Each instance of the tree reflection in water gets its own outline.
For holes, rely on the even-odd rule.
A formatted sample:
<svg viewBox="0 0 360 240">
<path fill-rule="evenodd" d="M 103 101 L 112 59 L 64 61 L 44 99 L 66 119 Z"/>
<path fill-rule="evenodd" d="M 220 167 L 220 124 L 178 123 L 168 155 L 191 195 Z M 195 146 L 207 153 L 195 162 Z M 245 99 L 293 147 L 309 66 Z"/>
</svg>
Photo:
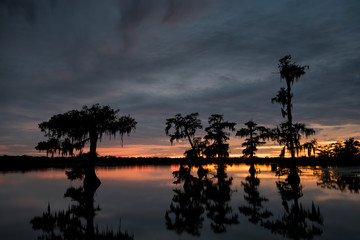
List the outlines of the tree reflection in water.
<svg viewBox="0 0 360 240">
<path fill-rule="evenodd" d="M 282 205 L 285 211 L 283 215 L 274 220 L 265 221 L 262 225 L 274 233 L 279 234 L 292 239 L 312 239 L 314 236 L 322 234 L 323 217 L 321 215 L 319 207 L 315 207 L 313 202 L 310 210 L 303 207 L 299 200 L 303 195 L 302 190 L 302 186 L 300 183 L 300 177 L 296 167 L 291 167 L 288 177 L 283 181 L 279 180 L 276 184 L 282 199 Z"/>
<path fill-rule="evenodd" d="M 250 175 L 245 178 L 246 182 L 241 183 L 244 188 L 245 196 L 244 194 L 244 199 L 248 202 L 248 206 L 240 206 L 239 209 L 240 213 L 244 214 L 244 215 L 249 217 L 249 221 L 254 224 L 259 224 L 257 223 L 263 224 L 265 219 L 266 219 L 273 215 L 270 211 L 266 210 L 267 209 L 263 210 L 263 203 L 269 200 L 259 194 L 258 188 L 260 184 L 260 179 L 256 177 L 256 172 L 254 164 L 252 164 L 249 170 Z"/>
<path fill-rule="evenodd" d="M 191 172 L 193 166 L 189 165 L 181 165 L 178 171 L 174 171 L 175 184 L 182 184 L 182 189 L 174 189 L 174 196 L 170 205 L 170 209 L 166 211 L 165 216 L 167 229 L 174 230 L 179 234 L 183 233 L 184 231 L 195 236 L 200 236 L 200 231 L 203 226 L 205 210 L 207 212 L 206 216 L 211 220 L 211 229 L 216 233 L 226 232 L 227 225 L 237 224 L 238 222 L 236 214 L 232 214 L 232 209 L 229 205 L 231 198 L 232 191 L 230 187 L 232 183 L 232 178 L 229 178 L 226 173 L 226 166 L 221 164 L 217 166 L 216 173 L 212 178 L 208 177 L 210 174 L 207 169 L 205 169 L 200 165 L 197 172 L 197 177 L 192 175 Z"/>
<path fill-rule="evenodd" d="M 203 177 L 206 177 L 206 175 L 202 177 L 195 177 L 191 175 L 191 166 L 181 165 L 179 171 L 174 171 L 173 174 L 175 179 L 174 184 L 183 184 L 183 189 L 174 189 L 174 194 L 175 193 L 170 206 L 170 210 L 166 210 L 165 216 L 167 229 L 174 230 L 179 234 L 185 231 L 193 235 L 200 236 L 200 229 L 202 228 L 204 219 L 203 215 L 204 209 L 203 203 L 205 202 L 204 196 L 204 184 Z M 170 217 L 174 215 L 174 218 Z"/>
<path fill-rule="evenodd" d="M 210 179 L 206 179 L 206 189 L 205 193 L 206 199 L 206 209 L 208 212 L 206 216 L 212 220 L 211 225 L 212 230 L 216 233 L 226 232 L 226 226 L 234 224 L 238 224 L 238 214 L 232 214 L 232 208 L 229 204 L 231 197 L 232 191 L 230 187 L 232 184 L 233 178 L 227 176 L 226 170 L 226 166 L 223 164 L 219 164 L 217 167 L 217 171 L 215 177 L 214 175 L 214 180 Z"/>
<path fill-rule="evenodd" d="M 84 179 L 83 186 L 76 188 L 72 187 L 68 188 L 63 198 L 71 197 L 72 203 L 68 208 L 69 209 L 52 212 L 49 204 L 46 212 L 45 212 L 40 216 L 34 217 L 30 222 L 34 230 L 41 230 L 43 234 L 37 238 L 39 239 L 47 240 L 76 239 L 134 239 L 127 232 L 123 233 L 120 229 L 116 232 L 111 229 L 99 230 L 98 225 L 94 226 L 94 220 L 96 212 L 100 211 L 99 205 L 94 206 L 94 195 L 101 183 L 96 175 L 93 167 L 89 168 L 78 167 L 66 172 L 67 175 L 70 180 L 80 179 Z"/>
<path fill-rule="evenodd" d="M 352 172 L 340 172 L 336 169 L 322 168 L 324 169 L 318 169 L 314 170 L 314 175 L 318 176 L 318 180 L 317 185 L 323 188 L 340 190 L 342 192 L 347 190 L 351 192 L 349 193 L 354 193 L 358 194 L 359 193 L 360 185 L 360 172 L 350 171 Z"/>
</svg>

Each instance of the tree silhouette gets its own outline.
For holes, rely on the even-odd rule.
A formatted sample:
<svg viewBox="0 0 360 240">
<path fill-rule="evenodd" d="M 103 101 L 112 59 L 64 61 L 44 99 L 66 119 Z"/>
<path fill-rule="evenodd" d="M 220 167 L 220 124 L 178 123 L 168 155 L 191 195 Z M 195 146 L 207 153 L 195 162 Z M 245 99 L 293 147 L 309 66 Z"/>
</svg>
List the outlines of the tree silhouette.
<svg viewBox="0 0 360 240">
<path fill-rule="evenodd" d="M 243 156 L 253 158 L 257 150 L 257 146 L 259 146 L 265 144 L 265 140 L 270 138 L 270 133 L 269 135 L 270 130 L 262 126 L 257 126 L 256 122 L 250 121 L 249 121 L 244 124 L 248 127 L 246 128 L 241 128 L 241 129 L 237 131 L 236 136 L 244 137 L 248 137 L 244 143 L 241 145 L 246 148 L 243 151 Z"/>
<path fill-rule="evenodd" d="M 224 115 L 214 114 L 210 116 L 208 121 L 209 125 L 205 130 L 207 134 L 204 137 L 207 144 L 204 154 L 208 157 L 213 158 L 211 157 L 225 158 L 229 156 L 229 144 L 225 143 L 229 140 L 230 133 L 224 130 L 235 131 L 235 127 L 236 123 L 232 122 L 224 121 L 223 116 Z"/>
<path fill-rule="evenodd" d="M 76 143 L 72 143 L 70 139 L 66 138 L 63 140 L 51 137 L 48 141 L 43 141 L 38 143 L 38 145 L 34 148 L 40 152 L 42 151 L 46 151 L 48 157 L 49 153 L 53 159 L 54 154 L 57 152 L 63 156 L 66 155 L 74 156 L 74 151 L 78 151 L 81 153 L 84 146 L 84 142 Z"/>
<path fill-rule="evenodd" d="M 65 113 L 52 116 L 49 121 L 43 122 L 38 125 L 41 131 L 45 133 L 45 136 L 51 139 L 56 139 L 60 141 L 63 137 L 69 139 L 64 141 L 64 147 L 59 149 L 60 152 L 72 153 L 74 149 L 80 150 L 84 147 L 86 143 L 90 142 L 90 157 L 92 161 L 96 158 L 96 153 L 97 141 L 102 138 L 103 135 L 114 136 L 119 133 L 122 141 L 124 134 L 128 134 L 135 129 L 137 122 L 129 116 L 118 117 L 119 110 L 115 110 L 107 106 L 100 106 L 99 104 L 95 104 L 90 108 L 85 106 L 80 110 L 72 110 Z"/>
<path fill-rule="evenodd" d="M 320 146 L 316 149 L 319 151 L 319 157 L 326 158 L 334 157 L 335 158 L 341 159 L 346 162 L 346 161 L 350 161 L 358 159 L 360 156 L 360 143 L 359 141 L 354 139 L 355 138 L 352 138 L 348 139 L 343 142 L 338 141 L 338 142 Z"/>
<path fill-rule="evenodd" d="M 194 137 L 197 129 L 202 129 L 202 127 L 200 119 L 198 119 L 199 114 L 197 113 L 192 113 L 188 115 L 187 114 L 184 118 L 181 114 L 176 114 L 174 118 L 172 118 L 166 119 L 166 126 L 165 131 L 166 135 L 170 136 L 170 141 L 172 145 L 174 141 L 178 141 L 182 139 L 187 139 L 189 142 L 191 146 L 192 151 L 187 152 L 188 156 L 195 156 L 199 157 L 200 155 L 199 149 L 197 147 Z M 174 128 L 174 132 L 172 134 L 169 130 L 173 128 Z"/>
<path fill-rule="evenodd" d="M 291 55 L 287 55 L 279 60 L 278 69 L 279 67 L 281 79 L 285 79 L 286 83 L 286 88 L 282 87 L 275 98 L 272 98 L 272 102 L 277 102 L 282 105 L 281 112 L 283 117 L 288 119 L 286 122 L 280 124 L 274 131 L 274 140 L 278 141 L 280 145 L 285 145 L 281 155 L 285 155 L 285 147 L 290 153 L 292 158 L 295 158 L 295 153 L 300 151 L 300 141 L 301 135 L 309 136 L 315 134 L 314 130 L 310 128 L 306 128 L 305 124 L 297 123 L 293 123 L 292 108 L 292 99 L 293 95 L 291 90 L 292 84 L 305 74 L 305 70 L 309 68 L 309 66 L 301 66 L 291 62 Z"/>
<path fill-rule="evenodd" d="M 84 144 L 82 143 L 72 143 L 70 139 L 69 138 L 65 138 L 65 140 L 61 142 L 61 147 L 60 151 L 62 155 L 67 155 L 74 156 L 74 150 L 79 151 L 80 154 L 82 154 L 82 150 L 84 146 Z"/>
<path fill-rule="evenodd" d="M 345 159 L 350 159 L 350 160 L 357 156 L 359 156 L 360 150 L 360 142 L 354 139 L 355 138 L 350 138 L 344 142 L 344 145 L 339 155 Z"/>
<path fill-rule="evenodd" d="M 321 145 L 317 147 L 318 155 L 319 158 L 326 158 L 335 157 L 333 149 L 334 145 L 335 144 L 328 144 L 324 145 Z M 338 143 L 339 145 L 341 144 L 339 143 Z"/>
<path fill-rule="evenodd" d="M 186 150 L 185 153 L 184 153 L 187 158 L 195 158 L 202 157 L 203 154 L 207 146 L 205 141 L 204 140 L 203 142 L 201 137 L 194 137 L 193 140 L 193 148 L 191 149 Z"/>
<path fill-rule="evenodd" d="M 280 124 L 277 128 L 273 129 L 273 133 L 272 138 L 277 141 L 280 145 L 284 145 L 284 146 L 281 152 L 280 156 L 283 157 L 285 156 L 285 150 L 289 150 L 292 158 L 295 158 L 295 154 L 297 155 L 299 154 L 301 149 L 301 145 L 300 141 L 301 139 L 301 135 L 306 135 L 304 136 L 308 137 L 316 133 L 315 132 L 314 130 L 310 128 L 306 128 L 305 124 L 299 123 L 291 124 L 287 122 L 285 122 Z"/>
<path fill-rule="evenodd" d="M 53 158 L 54 154 L 55 153 L 61 149 L 61 145 L 59 140 L 55 138 L 51 138 L 47 141 L 43 141 L 38 143 L 38 144 L 35 148 L 36 150 L 41 151 L 46 151 L 47 157 L 50 153 L 52 158 Z"/>
<path fill-rule="evenodd" d="M 129 116 L 118 117 L 119 110 L 115 110 L 107 106 L 100 106 L 98 103 L 89 108 L 85 106 L 80 110 L 72 110 L 65 113 L 52 116 L 49 121 L 40 123 L 39 127 L 44 134 L 51 139 L 56 139 L 60 142 L 62 142 L 62 148 L 59 149 L 59 152 L 66 153 L 73 153 L 74 149 L 81 151 L 85 144 L 89 142 L 90 144 L 90 150 L 89 154 L 85 155 L 87 159 L 85 168 L 86 174 L 84 183 L 101 184 L 95 173 L 95 165 L 97 141 L 102 138 L 103 135 L 114 136 L 119 133 L 123 141 L 123 134 L 128 134 L 135 129 L 137 122 Z M 64 141 L 60 140 L 65 137 Z"/>
<path fill-rule="evenodd" d="M 306 150 L 309 158 L 310 158 L 313 152 L 314 155 L 314 157 L 317 149 L 317 142 L 315 138 L 314 140 L 313 140 L 309 142 L 305 142 L 305 143 L 301 145 L 301 147 L 305 152 Z"/>
</svg>

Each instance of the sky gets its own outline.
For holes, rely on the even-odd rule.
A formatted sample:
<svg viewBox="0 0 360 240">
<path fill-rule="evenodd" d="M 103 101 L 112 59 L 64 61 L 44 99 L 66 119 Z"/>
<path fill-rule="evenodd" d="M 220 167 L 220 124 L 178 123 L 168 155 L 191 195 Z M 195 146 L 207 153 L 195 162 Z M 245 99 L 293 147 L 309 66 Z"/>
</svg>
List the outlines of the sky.
<svg viewBox="0 0 360 240">
<path fill-rule="evenodd" d="M 285 83 L 281 80 L 277 68 L 279 59 L 289 54 L 297 64 L 310 66 L 306 74 L 293 84 L 293 117 L 295 122 L 304 123 L 317 131 L 314 137 L 321 144 L 352 138 L 360 139 L 360 2 L 356 0 L 301 0 L 221 0 L 103 0 L 0 0 L 0 155 L 39 155 L 34 148 L 38 142 L 47 140 L 37 126 L 41 122 L 49 120 L 51 116 L 98 103 L 120 110 L 120 115 L 131 115 L 138 123 L 135 132 L 125 139 L 122 149 L 120 137 L 113 139 L 104 138 L 98 145 L 99 155 L 162 157 L 182 156 L 183 152 L 190 147 L 187 141 L 171 144 L 164 131 L 166 119 L 178 113 L 185 115 L 198 112 L 204 128 L 208 126 L 208 117 L 212 114 L 223 114 L 225 120 L 237 123 L 236 130 L 243 128 L 245 122 L 252 120 L 261 125 L 273 128 L 283 121 L 279 104 L 272 104 L 271 100 Z M 236 137 L 233 131 L 230 141 L 231 156 L 241 156 L 243 139 Z M 280 148 L 277 143 L 270 142 L 259 149 L 259 156 L 278 155 Z M 204 130 L 199 130 L 197 136 L 204 136 Z"/>
</svg>

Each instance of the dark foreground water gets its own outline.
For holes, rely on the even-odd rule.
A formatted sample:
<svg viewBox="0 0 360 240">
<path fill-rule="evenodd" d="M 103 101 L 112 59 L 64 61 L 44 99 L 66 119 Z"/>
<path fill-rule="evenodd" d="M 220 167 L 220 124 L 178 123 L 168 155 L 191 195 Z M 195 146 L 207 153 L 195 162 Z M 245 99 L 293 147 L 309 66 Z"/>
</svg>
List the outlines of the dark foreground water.
<svg viewBox="0 0 360 240">
<path fill-rule="evenodd" d="M 299 167 L 298 175 L 289 169 L 279 169 L 272 171 L 270 166 L 262 165 L 255 165 L 256 172 L 249 173 L 249 165 L 218 166 L 209 165 L 199 169 L 186 166 L 143 166 L 115 168 L 97 168 L 96 173 L 101 182 L 100 186 L 84 184 L 84 180 L 78 179 L 82 174 L 68 169 L 68 175 L 62 170 L 49 169 L 40 171 L 4 173 L 0 175 L 0 239 L 36 239 L 40 236 L 44 239 L 79 238 L 117 239 L 282 239 L 360 239 L 360 199 L 359 190 L 360 167 L 353 167 L 330 169 L 315 167 Z"/>
</svg>

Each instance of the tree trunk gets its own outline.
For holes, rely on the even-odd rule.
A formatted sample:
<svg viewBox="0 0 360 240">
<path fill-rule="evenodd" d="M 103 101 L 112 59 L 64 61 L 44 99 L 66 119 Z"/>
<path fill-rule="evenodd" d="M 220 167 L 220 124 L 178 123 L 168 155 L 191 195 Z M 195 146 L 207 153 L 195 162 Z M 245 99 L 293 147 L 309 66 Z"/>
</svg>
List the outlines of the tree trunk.
<svg viewBox="0 0 360 240">
<path fill-rule="evenodd" d="M 192 148 L 194 152 L 196 152 L 197 157 L 200 157 L 198 153 L 196 151 L 190 136 L 185 128 L 185 133 L 191 146 L 191 148 Z"/>
<path fill-rule="evenodd" d="M 194 146 L 191 139 L 189 135 L 187 135 L 189 142 L 193 150 L 195 150 Z"/>
<path fill-rule="evenodd" d="M 90 156 L 95 159 L 96 157 L 96 151 L 97 145 L 98 135 L 96 130 L 92 130 L 90 133 Z"/>
<path fill-rule="evenodd" d="M 293 134 L 292 114 L 292 106 L 291 85 L 291 81 L 287 79 L 286 78 L 287 84 L 287 108 L 288 124 L 288 128 L 289 136 L 286 137 L 288 137 L 289 145 L 291 156 L 292 159 L 296 158 L 295 157 L 294 143 Z"/>
<path fill-rule="evenodd" d="M 253 135 L 253 131 L 254 131 L 250 126 L 250 135 L 251 147 L 251 151 L 250 158 L 252 159 L 254 155 L 254 148 Z"/>
</svg>

